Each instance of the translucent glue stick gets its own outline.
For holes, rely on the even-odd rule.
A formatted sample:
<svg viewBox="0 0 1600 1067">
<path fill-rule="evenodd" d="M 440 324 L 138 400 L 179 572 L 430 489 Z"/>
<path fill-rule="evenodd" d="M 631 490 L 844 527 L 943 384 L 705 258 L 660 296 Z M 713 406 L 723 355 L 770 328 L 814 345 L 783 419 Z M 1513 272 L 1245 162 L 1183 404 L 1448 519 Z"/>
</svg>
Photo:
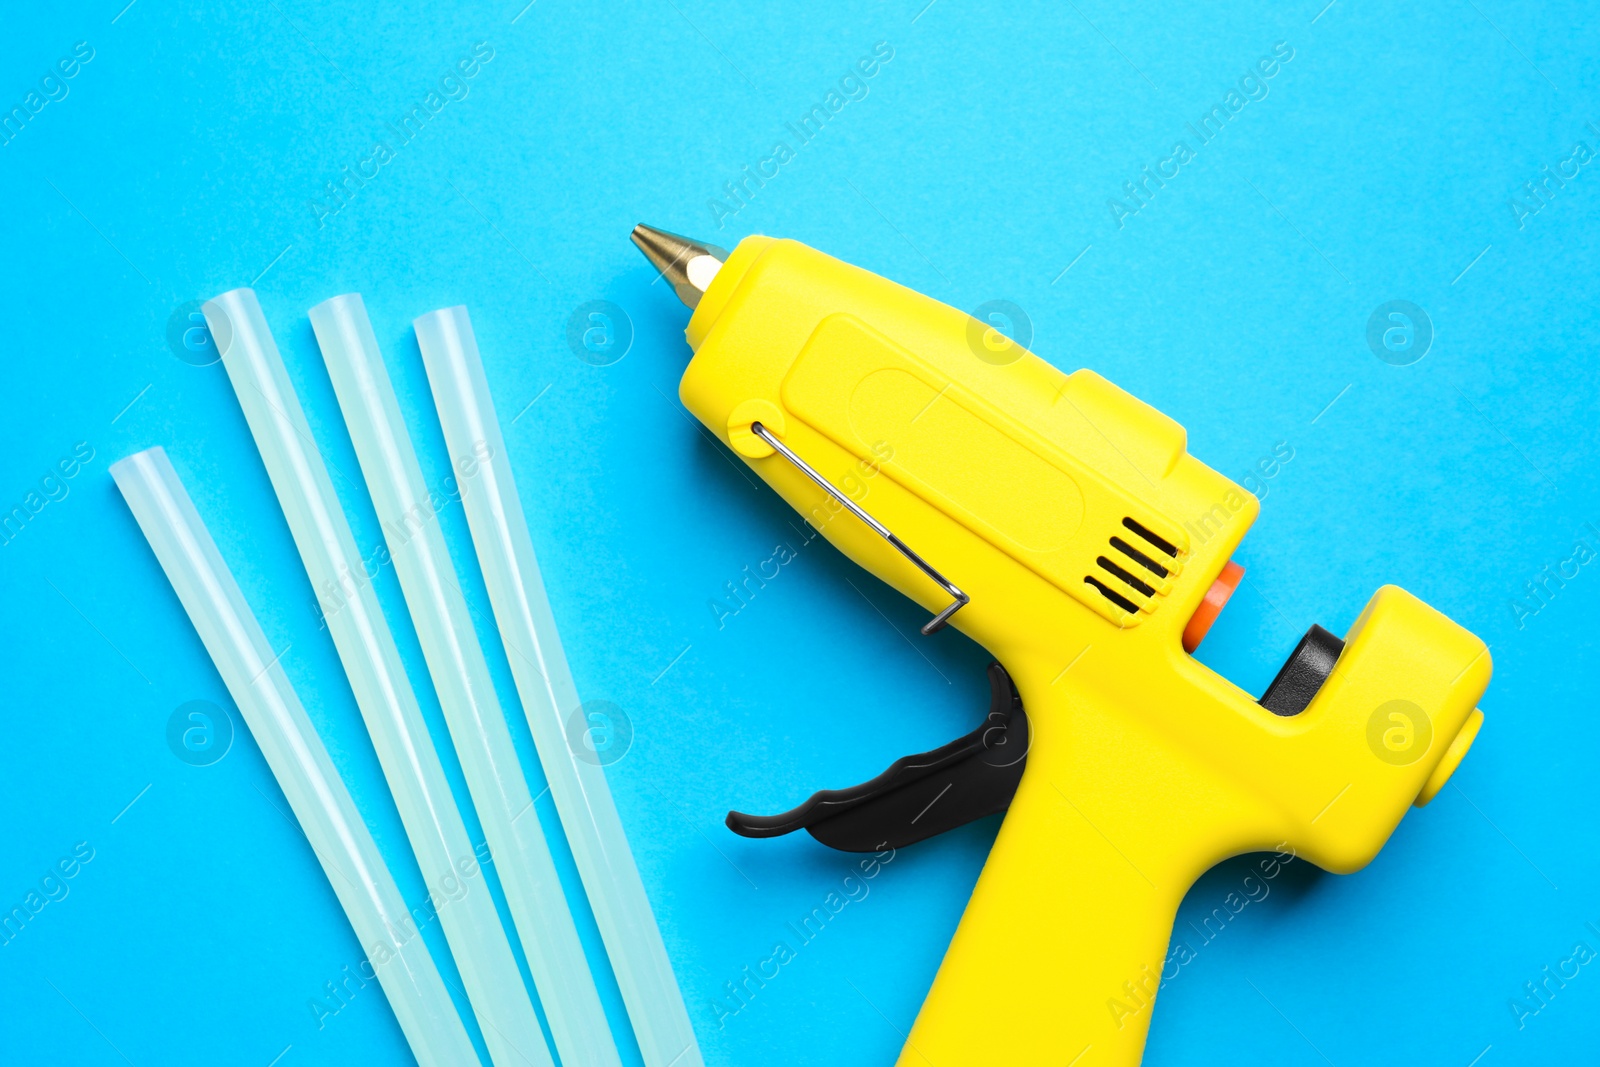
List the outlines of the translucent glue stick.
<svg viewBox="0 0 1600 1067">
<path fill-rule="evenodd" d="M 434 501 L 443 498 L 428 489 L 360 295 L 348 293 L 315 306 L 309 314 L 374 504 L 482 826 L 523 944 L 563 1067 L 618 1067 L 620 1060 L 546 841 L 439 524 Z M 474 478 L 470 467 L 453 472 L 464 486 Z"/>
<path fill-rule="evenodd" d="M 463 494 L 463 504 L 503 643 L 545 773 L 615 973 L 647 1067 L 701 1067 L 702 1060 L 684 1004 L 600 764 L 584 757 L 567 741 L 566 718 L 579 712 L 579 702 L 543 585 L 466 309 L 458 306 L 421 316 L 414 325 L 453 462 L 473 464 L 474 478 Z"/>
<path fill-rule="evenodd" d="M 411 925 L 411 916 L 371 836 L 260 627 L 164 451 L 157 446 L 112 464 L 113 476 L 281 788 L 361 944 L 417 1061 L 425 1067 L 452 1067 L 478 1063 L 477 1054 L 426 947 Z"/>
<path fill-rule="evenodd" d="M 206 303 L 202 309 L 298 548 L 428 888 L 495 1067 L 550 1067 L 551 1056 L 481 869 L 350 528 L 253 290 L 235 289 Z"/>
</svg>

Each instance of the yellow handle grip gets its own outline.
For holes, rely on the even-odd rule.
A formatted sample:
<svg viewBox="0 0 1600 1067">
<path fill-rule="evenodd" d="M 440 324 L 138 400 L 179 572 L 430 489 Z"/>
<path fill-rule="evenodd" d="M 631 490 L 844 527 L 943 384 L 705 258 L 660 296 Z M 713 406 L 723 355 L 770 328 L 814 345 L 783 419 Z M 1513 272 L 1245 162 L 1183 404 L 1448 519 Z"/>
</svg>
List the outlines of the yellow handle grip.
<svg viewBox="0 0 1600 1067">
<path fill-rule="evenodd" d="M 1252 825 L 1271 833 L 1224 789 L 1156 735 L 1081 692 L 1024 679 L 1019 682 L 1032 730 L 1027 768 L 965 913 L 899 1061 L 902 1067 L 961 1067 L 978 1064 L 1131 1067 L 1139 1064 L 1177 907 L 1197 876 L 1241 842 Z"/>
<path fill-rule="evenodd" d="M 1159 885 L 1095 825 L 1093 818 L 1044 774 L 1029 767 L 986 866 L 898 1063 L 905 1067 L 954 1067 L 979 1064 L 1135 1067 L 1140 1061 L 1176 908 L 1187 886 Z"/>
</svg>

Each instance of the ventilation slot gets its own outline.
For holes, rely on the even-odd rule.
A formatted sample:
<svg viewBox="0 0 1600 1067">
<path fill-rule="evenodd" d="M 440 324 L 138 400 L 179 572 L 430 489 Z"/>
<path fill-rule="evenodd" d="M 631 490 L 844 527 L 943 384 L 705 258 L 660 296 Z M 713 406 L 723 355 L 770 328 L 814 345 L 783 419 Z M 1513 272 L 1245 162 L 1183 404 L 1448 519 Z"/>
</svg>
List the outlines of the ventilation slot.
<svg viewBox="0 0 1600 1067">
<path fill-rule="evenodd" d="M 1093 586 L 1108 600 L 1115 604 L 1123 610 L 1131 614 L 1137 614 L 1140 608 L 1132 601 L 1110 588 L 1098 579 L 1092 576 L 1086 576 L 1084 580 L 1086 584 Z"/>
<path fill-rule="evenodd" d="M 1151 609 L 1154 598 L 1165 595 L 1168 585 L 1167 580 L 1177 568 L 1157 560 L 1161 555 L 1176 561 L 1179 553 L 1176 547 L 1130 517 L 1124 517 L 1121 525 L 1135 537 L 1132 543 L 1118 534 L 1108 537 L 1109 553 L 1096 558 L 1098 572 L 1084 576 L 1085 583 L 1093 587 L 1110 603 L 1128 614 L 1136 616 Z"/>
<path fill-rule="evenodd" d="M 1170 572 L 1167 568 L 1156 562 L 1140 551 L 1132 547 L 1118 536 L 1112 536 L 1109 542 L 1111 546 L 1123 555 L 1146 570 L 1162 578 L 1168 577 Z"/>
<path fill-rule="evenodd" d="M 1169 557 L 1176 558 L 1178 554 L 1176 547 L 1152 532 L 1131 518 L 1125 517 L 1122 521 L 1125 528 L 1136 534 L 1149 544 Z"/>
<path fill-rule="evenodd" d="M 1155 595 L 1156 590 L 1151 586 L 1103 556 L 1097 558 L 1097 563 L 1107 571 L 1119 578 L 1133 589 L 1147 597 Z"/>
</svg>

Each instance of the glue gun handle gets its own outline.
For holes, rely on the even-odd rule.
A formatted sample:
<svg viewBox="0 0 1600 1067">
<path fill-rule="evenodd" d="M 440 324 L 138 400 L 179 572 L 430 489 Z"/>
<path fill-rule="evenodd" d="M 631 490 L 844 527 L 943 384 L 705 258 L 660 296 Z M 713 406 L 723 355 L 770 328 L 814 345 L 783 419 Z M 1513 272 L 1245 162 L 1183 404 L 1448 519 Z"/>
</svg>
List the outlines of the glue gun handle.
<svg viewBox="0 0 1600 1067">
<path fill-rule="evenodd" d="M 1135 1067 L 1140 1062 L 1177 907 L 1192 881 L 1190 858 L 1177 855 L 1186 829 L 1154 809 L 1132 817 L 1116 808 L 1115 791 L 1051 772 L 1052 747 L 1036 733 L 1029 765 L 957 931 L 898 1062 L 903 1067 L 952 1067 L 956 1065 Z"/>
</svg>

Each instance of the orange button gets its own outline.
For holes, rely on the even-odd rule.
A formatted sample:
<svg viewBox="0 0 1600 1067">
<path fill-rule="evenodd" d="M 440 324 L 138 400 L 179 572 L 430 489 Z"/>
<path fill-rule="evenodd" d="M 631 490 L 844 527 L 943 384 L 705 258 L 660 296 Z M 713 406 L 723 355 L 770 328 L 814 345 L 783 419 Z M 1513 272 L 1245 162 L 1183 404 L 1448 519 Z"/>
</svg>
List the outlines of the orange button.
<svg viewBox="0 0 1600 1067">
<path fill-rule="evenodd" d="M 1230 560 L 1207 592 L 1186 626 L 1182 636 L 1183 649 L 1192 654 L 1204 638 L 1244 576 L 1244 568 Z"/>
</svg>

